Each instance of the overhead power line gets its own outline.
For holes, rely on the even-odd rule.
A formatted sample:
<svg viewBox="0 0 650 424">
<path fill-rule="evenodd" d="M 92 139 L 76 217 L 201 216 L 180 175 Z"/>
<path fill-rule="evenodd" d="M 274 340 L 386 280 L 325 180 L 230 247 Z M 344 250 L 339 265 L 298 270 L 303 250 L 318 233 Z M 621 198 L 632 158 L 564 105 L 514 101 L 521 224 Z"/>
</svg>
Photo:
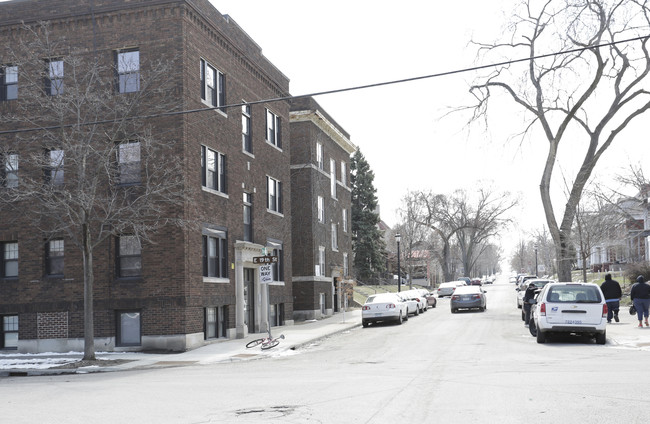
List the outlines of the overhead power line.
<svg viewBox="0 0 650 424">
<path fill-rule="evenodd" d="M 331 94 L 360 90 L 415 81 L 453 75 L 513 64 L 562 55 L 581 52 L 626 43 L 650 39 L 650 34 L 596 45 L 577 48 L 564 51 L 545 54 L 493 63 L 426 75 L 395 80 L 317 92 L 293 96 L 286 96 L 220 106 L 145 115 L 141 115 L 120 119 L 113 119 L 96 121 L 79 124 L 69 124 L 0 131 L 0 135 L 7 134 L 67 128 L 79 125 L 98 125 L 114 123 L 123 120 L 132 121 L 130 120 L 146 119 L 180 115 L 196 113 L 214 110 L 234 108 L 249 105 L 263 104 Z"/>
</svg>

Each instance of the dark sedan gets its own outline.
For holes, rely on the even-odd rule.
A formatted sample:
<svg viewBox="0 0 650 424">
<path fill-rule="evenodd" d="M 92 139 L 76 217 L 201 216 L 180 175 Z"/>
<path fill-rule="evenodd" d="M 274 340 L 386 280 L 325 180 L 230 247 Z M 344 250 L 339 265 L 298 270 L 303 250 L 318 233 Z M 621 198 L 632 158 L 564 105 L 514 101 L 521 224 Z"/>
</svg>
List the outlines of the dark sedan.
<svg viewBox="0 0 650 424">
<path fill-rule="evenodd" d="M 486 292 L 479 286 L 463 286 L 456 289 L 451 297 L 450 305 L 452 314 L 456 312 L 460 309 L 477 309 L 484 312 L 486 308 Z"/>
</svg>

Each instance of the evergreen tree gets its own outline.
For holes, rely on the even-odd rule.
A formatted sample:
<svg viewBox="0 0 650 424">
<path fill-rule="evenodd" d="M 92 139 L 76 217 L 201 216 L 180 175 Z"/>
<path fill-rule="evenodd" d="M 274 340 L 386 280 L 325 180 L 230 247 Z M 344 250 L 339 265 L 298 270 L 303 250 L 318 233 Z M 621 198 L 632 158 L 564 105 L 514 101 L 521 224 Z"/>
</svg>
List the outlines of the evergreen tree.
<svg viewBox="0 0 650 424">
<path fill-rule="evenodd" d="M 374 174 L 362 153 L 358 149 L 352 157 L 351 168 L 352 200 L 352 235 L 354 259 L 354 266 L 357 278 L 363 281 L 367 281 L 385 271 L 385 244 L 380 231 L 377 225 L 380 219 L 376 212 L 377 204 L 376 190 L 373 184 Z"/>
</svg>

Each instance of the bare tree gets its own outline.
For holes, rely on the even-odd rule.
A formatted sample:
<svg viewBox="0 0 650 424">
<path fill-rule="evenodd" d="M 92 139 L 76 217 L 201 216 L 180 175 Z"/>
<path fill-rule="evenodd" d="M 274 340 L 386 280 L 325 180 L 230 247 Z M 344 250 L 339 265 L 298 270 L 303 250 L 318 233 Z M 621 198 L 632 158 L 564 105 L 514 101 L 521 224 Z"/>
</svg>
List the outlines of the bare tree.
<svg viewBox="0 0 650 424">
<path fill-rule="evenodd" d="M 401 221 L 396 228 L 396 231 L 400 233 L 402 248 L 400 252 L 402 257 L 400 262 L 407 266 L 409 277 L 409 285 L 412 285 L 412 280 L 414 272 L 413 265 L 416 254 L 416 250 L 422 250 L 422 246 L 426 240 L 427 233 L 424 226 L 417 221 L 418 201 L 418 197 L 416 193 L 409 191 L 402 199 L 402 205 L 398 211 Z"/>
<path fill-rule="evenodd" d="M 523 131 L 524 136 L 538 127 L 548 143 L 548 151 L 540 183 L 540 192 L 546 219 L 555 246 L 560 280 L 571 281 L 571 238 L 572 226 L 583 190 L 599 160 L 619 135 L 630 123 L 650 109 L 650 93 L 644 86 L 650 67 L 650 54 L 647 48 L 647 29 L 650 24 L 650 15 L 647 3 L 634 0 L 544 0 L 525 0 L 516 11 L 503 43 L 480 44 L 482 51 L 488 54 L 498 54 L 505 50 L 510 57 L 518 57 L 520 52 L 529 57 L 527 70 L 518 73 L 517 68 L 508 65 L 502 66 L 472 86 L 471 91 L 477 99 L 473 120 L 486 119 L 494 90 L 504 91 L 530 117 Z M 551 194 L 553 172 L 560 155 L 560 146 L 565 140 L 573 145 L 572 156 L 581 161 L 579 168 L 573 178 L 565 208 L 558 221 Z M 581 159 L 575 153 L 579 145 L 586 146 Z"/>
<path fill-rule="evenodd" d="M 95 249 L 112 236 L 119 237 L 124 249 L 139 250 L 143 242 L 153 242 L 152 236 L 163 226 L 183 222 L 183 207 L 189 204 L 183 181 L 183 150 L 174 140 L 180 139 L 178 118 L 153 118 L 159 113 L 173 110 L 174 83 L 171 79 L 174 62 L 142 62 L 132 55 L 119 57 L 122 62 L 100 61 L 92 51 L 74 50 L 69 40 L 53 37 L 47 26 L 43 24 L 24 28 L 16 47 L 8 50 L 14 64 L 20 71 L 20 97 L 0 120 L 9 131 L 2 132 L 2 148 L 7 153 L 12 152 L 19 159 L 20 169 L 15 185 L 2 196 L 6 207 L 19 211 L 32 226 L 42 232 L 47 240 L 60 238 L 71 241 L 79 250 L 83 260 L 84 360 L 95 360 L 93 298 Z M 127 264 L 127 269 L 138 264 Z"/>
</svg>

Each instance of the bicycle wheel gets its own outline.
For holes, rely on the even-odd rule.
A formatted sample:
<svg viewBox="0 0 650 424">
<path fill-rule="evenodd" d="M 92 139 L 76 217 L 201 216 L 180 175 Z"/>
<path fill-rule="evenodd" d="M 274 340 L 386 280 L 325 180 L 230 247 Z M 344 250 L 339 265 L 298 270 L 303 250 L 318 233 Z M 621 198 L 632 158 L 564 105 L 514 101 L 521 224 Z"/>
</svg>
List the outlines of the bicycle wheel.
<svg viewBox="0 0 650 424">
<path fill-rule="evenodd" d="M 246 344 L 246 348 L 251 348 L 259 345 L 263 343 L 265 339 L 261 338 L 259 339 L 257 339 L 253 340 Z"/>
<path fill-rule="evenodd" d="M 278 345 L 280 340 L 274 339 L 267 342 L 263 343 L 262 344 L 261 349 L 264 350 L 270 349 Z"/>
</svg>

